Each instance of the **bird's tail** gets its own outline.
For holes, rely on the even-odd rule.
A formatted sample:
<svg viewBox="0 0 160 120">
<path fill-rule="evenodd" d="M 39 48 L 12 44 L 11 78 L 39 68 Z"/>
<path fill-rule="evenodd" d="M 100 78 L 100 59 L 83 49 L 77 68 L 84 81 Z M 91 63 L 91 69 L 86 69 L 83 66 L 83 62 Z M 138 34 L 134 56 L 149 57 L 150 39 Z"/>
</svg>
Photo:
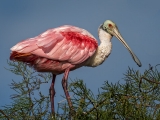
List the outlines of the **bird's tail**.
<svg viewBox="0 0 160 120">
<path fill-rule="evenodd" d="M 14 51 L 13 51 L 10 56 L 10 60 L 14 60 L 23 61 L 24 59 L 25 58 L 31 55 L 30 53 L 21 53 Z"/>
<path fill-rule="evenodd" d="M 26 63 L 30 63 L 28 64 L 32 66 L 37 59 L 39 57 L 30 53 L 21 53 L 14 51 L 13 50 L 10 56 L 10 60 L 21 61 Z"/>
</svg>

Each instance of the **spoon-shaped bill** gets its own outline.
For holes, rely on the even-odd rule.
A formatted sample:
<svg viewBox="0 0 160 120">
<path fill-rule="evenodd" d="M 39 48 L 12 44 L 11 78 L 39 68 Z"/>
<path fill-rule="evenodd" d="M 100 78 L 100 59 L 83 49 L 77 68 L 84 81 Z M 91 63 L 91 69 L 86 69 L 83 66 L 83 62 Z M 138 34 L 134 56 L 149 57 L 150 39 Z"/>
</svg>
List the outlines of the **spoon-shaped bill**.
<svg viewBox="0 0 160 120">
<path fill-rule="evenodd" d="M 132 52 L 131 48 L 130 48 L 122 37 L 119 31 L 118 32 L 118 28 L 115 28 L 113 31 L 113 35 L 119 39 L 128 50 L 130 53 L 133 59 L 137 64 L 140 68 L 142 65 L 140 61 L 136 55 Z"/>
</svg>

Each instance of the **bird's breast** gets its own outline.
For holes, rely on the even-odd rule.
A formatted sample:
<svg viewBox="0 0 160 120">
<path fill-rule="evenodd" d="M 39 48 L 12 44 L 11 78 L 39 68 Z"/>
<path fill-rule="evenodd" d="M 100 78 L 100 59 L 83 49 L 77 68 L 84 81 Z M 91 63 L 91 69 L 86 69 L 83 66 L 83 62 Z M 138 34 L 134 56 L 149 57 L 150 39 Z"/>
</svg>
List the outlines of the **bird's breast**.
<svg viewBox="0 0 160 120">
<path fill-rule="evenodd" d="M 105 44 L 101 44 L 96 51 L 93 56 L 90 57 L 86 63 L 86 66 L 95 67 L 103 63 L 108 56 L 110 55 L 112 46 L 110 41 L 109 43 L 104 45 Z"/>
</svg>

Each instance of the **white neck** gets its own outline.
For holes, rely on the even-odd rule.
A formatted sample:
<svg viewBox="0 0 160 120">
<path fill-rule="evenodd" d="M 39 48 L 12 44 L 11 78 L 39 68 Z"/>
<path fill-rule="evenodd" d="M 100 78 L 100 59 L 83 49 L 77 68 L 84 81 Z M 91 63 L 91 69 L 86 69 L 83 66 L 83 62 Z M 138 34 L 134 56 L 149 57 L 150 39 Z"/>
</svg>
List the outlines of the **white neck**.
<svg viewBox="0 0 160 120">
<path fill-rule="evenodd" d="M 106 58 L 110 55 L 112 46 L 111 41 L 112 36 L 111 35 L 100 28 L 98 29 L 100 30 L 98 30 L 100 42 L 101 42 L 93 56 L 90 57 L 86 62 L 85 66 L 88 66 L 95 67 L 103 63 Z"/>
</svg>

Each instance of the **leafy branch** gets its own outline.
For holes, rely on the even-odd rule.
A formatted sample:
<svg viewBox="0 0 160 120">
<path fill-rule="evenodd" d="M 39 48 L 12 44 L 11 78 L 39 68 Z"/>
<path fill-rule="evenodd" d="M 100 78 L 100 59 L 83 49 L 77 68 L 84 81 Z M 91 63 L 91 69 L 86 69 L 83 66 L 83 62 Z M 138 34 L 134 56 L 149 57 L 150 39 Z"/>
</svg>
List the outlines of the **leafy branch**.
<svg viewBox="0 0 160 120">
<path fill-rule="evenodd" d="M 108 81 L 104 81 L 104 83 L 100 89 L 98 89 L 98 94 L 96 95 L 89 89 L 87 87 L 83 82 L 83 80 L 79 80 L 77 79 L 73 81 L 69 84 L 69 90 L 72 95 L 71 99 L 75 110 L 75 114 L 70 114 L 69 108 L 65 98 L 58 103 L 57 112 L 54 119 L 51 115 L 50 110 L 50 105 L 49 92 L 46 96 L 40 91 L 41 85 L 48 83 L 49 80 L 51 80 L 51 74 L 42 73 L 38 73 L 29 67 L 25 64 L 18 62 L 8 62 L 11 68 L 7 69 L 21 78 L 20 82 L 17 80 L 12 80 L 10 88 L 14 90 L 16 94 L 12 94 L 11 98 L 13 101 L 11 105 L 6 105 L 2 107 L 5 108 L 0 110 L 0 119 L 8 119 L 6 120 L 13 119 L 49 119 L 47 120 L 56 119 L 67 120 L 73 119 L 77 120 L 78 119 L 88 120 L 111 119 L 145 119 L 149 120 L 156 119 L 160 119 L 160 97 L 159 93 L 160 89 L 160 73 L 158 69 L 159 65 L 154 67 L 150 67 L 141 74 L 138 70 L 134 70 L 129 67 L 124 76 L 123 80 L 126 82 L 123 84 L 119 82 L 115 83 L 109 83 Z"/>
</svg>

